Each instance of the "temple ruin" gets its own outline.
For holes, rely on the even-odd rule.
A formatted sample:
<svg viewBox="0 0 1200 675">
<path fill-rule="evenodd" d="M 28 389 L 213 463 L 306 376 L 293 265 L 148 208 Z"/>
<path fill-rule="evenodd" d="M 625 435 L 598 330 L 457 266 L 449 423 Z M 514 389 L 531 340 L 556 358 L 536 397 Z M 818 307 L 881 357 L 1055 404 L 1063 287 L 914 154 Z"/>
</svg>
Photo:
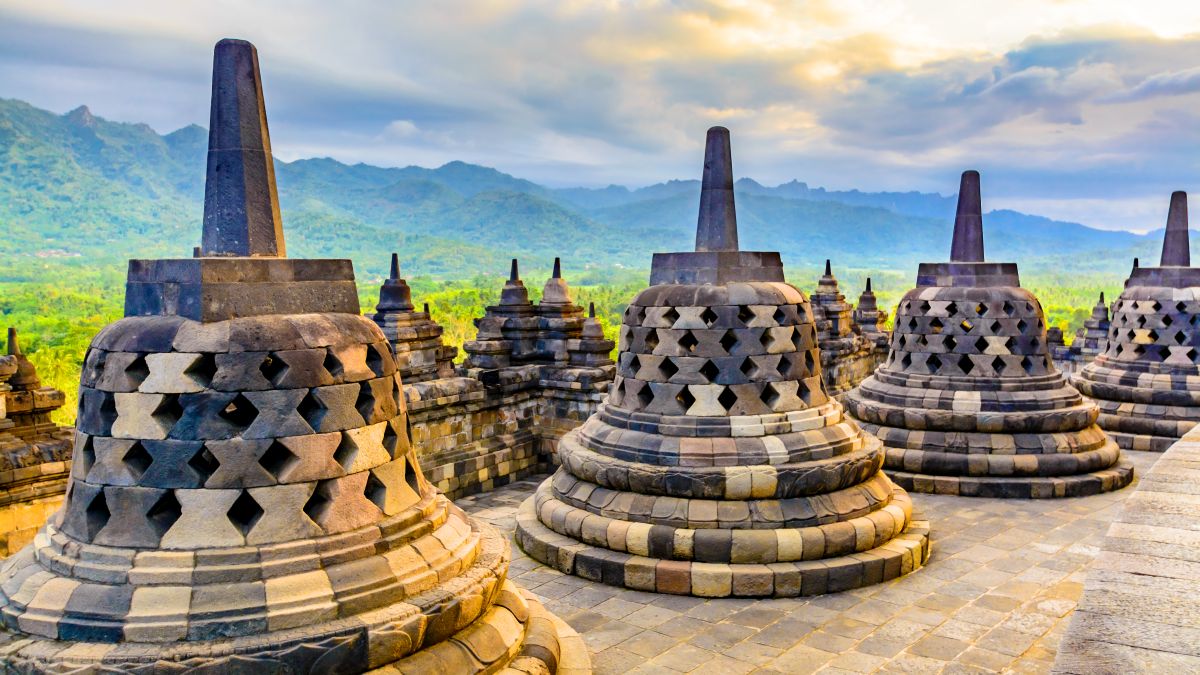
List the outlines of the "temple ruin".
<svg viewBox="0 0 1200 675">
<path fill-rule="evenodd" d="M 888 313 L 879 311 L 874 302 L 874 295 L 869 286 L 860 300 L 860 305 L 864 300 L 869 304 L 861 313 L 847 302 L 832 271 L 831 261 L 826 259 L 824 273 L 818 281 L 817 289 L 808 296 L 813 312 L 813 319 L 818 331 L 822 371 L 826 390 L 831 396 L 839 397 L 856 386 L 873 372 L 887 357 L 887 342 L 878 339 L 881 334 L 886 337 L 883 327 Z M 860 315 L 866 325 L 859 324 Z"/>
</svg>

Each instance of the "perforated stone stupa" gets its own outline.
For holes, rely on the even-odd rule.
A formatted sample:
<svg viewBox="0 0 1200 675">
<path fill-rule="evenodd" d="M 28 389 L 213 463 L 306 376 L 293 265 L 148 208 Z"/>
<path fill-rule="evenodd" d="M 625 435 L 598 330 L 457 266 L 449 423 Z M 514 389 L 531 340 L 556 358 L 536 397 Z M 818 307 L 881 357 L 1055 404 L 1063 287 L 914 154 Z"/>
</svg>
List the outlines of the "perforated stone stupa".
<svg viewBox="0 0 1200 675">
<path fill-rule="evenodd" d="M 560 642 L 558 622 L 505 578 L 511 550 L 502 536 L 466 515 L 431 488 L 415 464 L 393 351 L 379 327 L 360 314 L 351 261 L 286 259 L 255 49 L 247 41 L 223 40 L 216 46 L 203 244 L 195 259 L 130 261 L 124 318 L 103 329 L 91 343 L 81 377 L 78 448 L 65 505 L 28 546 L 0 566 L 0 649 L 6 669 L 18 672 L 236 672 L 349 673 L 387 666 L 388 672 L 493 673 L 506 665 L 530 672 L 579 670 L 588 659 L 581 643 Z"/>
<path fill-rule="evenodd" d="M 1109 308 L 1105 300 L 1105 294 L 1101 291 L 1098 301 L 1093 307 L 1091 315 L 1085 319 L 1083 327 L 1078 330 L 1072 343 L 1055 349 L 1052 353 L 1056 366 L 1068 373 L 1076 373 L 1107 350 L 1110 325 Z"/>
<path fill-rule="evenodd" d="M 1113 306 L 1106 351 L 1079 372 L 1072 382 L 1100 406 L 1099 424 L 1125 449 L 1164 451 L 1200 421 L 1200 268 L 1191 267 L 1186 193 L 1175 191 L 1171 199 L 1160 267 L 1135 267 Z"/>
<path fill-rule="evenodd" d="M 71 429 L 57 426 L 50 418 L 65 403 L 65 395 L 59 390 L 42 385 L 35 367 L 21 351 L 16 329 L 8 328 L 7 355 L 0 356 L 0 557 L 9 555 L 27 544 L 49 516 L 61 506 L 71 466 L 73 434 Z"/>
<path fill-rule="evenodd" d="M 916 287 L 903 296 L 896 313 L 889 361 L 843 399 L 849 412 L 887 445 L 886 471 L 900 486 L 917 491 L 968 496 L 1035 498 L 1085 495 L 1122 488 L 1132 480 L 1132 466 L 1121 459 L 1120 450 L 1095 423 L 1099 410 L 1068 384 L 1049 358 L 1044 312 L 1035 296 L 1020 286 L 1016 264 L 985 262 L 978 173 L 969 170 L 962 175 L 950 262 L 920 264 Z"/>
<path fill-rule="evenodd" d="M 824 273 L 818 281 L 817 289 L 809 296 L 821 352 L 822 372 L 827 392 L 834 396 L 840 396 L 857 385 L 874 371 L 876 367 L 886 359 L 887 353 L 886 343 L 865 335 L 856 328 L 854 308 L 845 298 L 833 273 L 830 260 L 826 260 Z M 868 288 L 868 302 L 874 303 L 874 296 Z M 878 310 L 875 306 L 875 319 L 879 318 Z M 886 323 L 886 312 L 881 316 Z"/>
<path fill-rule="evenodd" d="M 881 472 L 882 445 L 846 417 L 824 388 L 812 309 L 804 294 L 785 282 L 778 253 L 738 250 L 729 133 L 719 126 L 708 131 L 695 252 L 654 254 L 650 286 L 631 302 L 623 320 L 617 376 L 606 403 L 583 426 L 561 438 L 558 453 L 562 466 L 518 511 L 517 541 L 528 554 L 550 566 L 592 580 L 646 591 L 703 596 L 797 596 L 839 591 L 895 578 L 921 566 L 929 555 L 928 524 L 913 515 L 910 498 Z"/>
<path fill-rule="evenodd" d="M 376 312 L 370 317 L 383 331 L 394 348 L 398 370 L 404 382 L 408 384 L 453 376 L 453 360 L 457 353 L 457 349 L 442 343 L 443 328 L 431 318 L 427 305 L 418 312 L 412 301 L 412 292 L 405 279 L 401 278 L 398 254 L 392 253 L 390 277 L 381 286 Z"/>
</svg>

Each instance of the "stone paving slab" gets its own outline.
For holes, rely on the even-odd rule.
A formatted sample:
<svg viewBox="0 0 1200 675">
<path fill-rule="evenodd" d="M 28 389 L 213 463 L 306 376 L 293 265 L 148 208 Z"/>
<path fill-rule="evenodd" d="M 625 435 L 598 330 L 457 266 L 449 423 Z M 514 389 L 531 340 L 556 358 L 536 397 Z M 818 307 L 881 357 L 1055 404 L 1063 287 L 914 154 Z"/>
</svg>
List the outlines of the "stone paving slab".
<svg viewBox="0 0 1200 675">
<path fill-rule="evenodd" d="M 563 574 L 526 557 L 515 544 L 509 576 L 584 636 L 597 674 L 702 672 L 708 675 L 735 675 L 745 673 L 1049 673 L 1070 616 L 1079 600 L 1088 566 L 1099 553 L 1105 534 L 1132 488 L 1110 493 L 1065 500 L 1010 500 L 914 494 L 914 501 L 932 524 L 933 553 L 926 567 L 908 576 L 871 587 L 814 598 L 753 600 L 745 599 L 710 599 L 656 594 L 611 587 Z M 456 500 L 464 509 L 512 536 L 517 509 L 545 476 L 536 476 L 487 493 Z M 1139 475 L 1161 455 L 1156 453 L 1128 451 Z"/>
</svg>

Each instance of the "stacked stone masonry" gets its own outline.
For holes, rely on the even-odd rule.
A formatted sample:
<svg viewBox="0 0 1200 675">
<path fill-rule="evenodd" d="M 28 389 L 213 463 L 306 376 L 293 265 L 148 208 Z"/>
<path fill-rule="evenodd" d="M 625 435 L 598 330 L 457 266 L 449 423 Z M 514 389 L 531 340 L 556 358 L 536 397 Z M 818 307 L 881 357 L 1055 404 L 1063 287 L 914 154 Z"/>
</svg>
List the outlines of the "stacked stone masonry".
<svg viewBox="0 0 1200 675">
<path fill-rule="evenodd" d="M 961 237 L 976 242 L 979 250 L 962 254 L 970 262 L 925 263 L 919 268 L 917 286 L 901 299 L 895 319 L 889 361 L 844 399 L 849 412 L 887 445 L 886 470 L 905 489 L 968 496 L 1035 498 L 1078 496 L 1122 488 L 1132 480 L 1132 466 L 1122 458 L 1118 446 L 1095 424 L 1099 410 L 1069 385 L 1050 359 L 1044 313 L 1035 296 L 1020 287 L 1015 264 L 983 262 L 977 173 L 964 173 L 955 233 L 956 251 Z M 977 232 L 960 232 L 973 226 Z"/>
<path fill-rule="evenodd" d="M 827 259 L 824 275 L 819 280 L 817 290 L 809 296 L 821 351 L 822 369 L 826 389 L 831 395 L 839 397 L 856 386 L 873 372 L 887 357 L 887 334 L 881 329 L 887 318 L 886 310 L 881 312 L 875 304 L 874 296 L 869 287 L 860 299 L 860 308 L 855 310 L 840 290 Z"/>
<path fill-rule="evenodd" d="M 812 308 L 804 294 L 784 282 L 777 253 L 737 252 L 723 258 L 710 252 L 737 237 L 731 226 L 704 221 L 713 214 L 733 214 L 732 204 L 719 209 L 707 192 L 702 201 L 696 253 L 656 254 L 651 286 L 631 301 L 622 321 L 618 370 L 606 402 L 582 427 L 563 436 L 557 452 L 562 466 L 520 507 L 516 540 L 529 555 L 555 568 L 589 579 L 645 591 L 713 597 L 800 596 L 845 590 L 893 578 L 921 566 L 928 556 L 928 525 L 914 516 L 908 495 L 881 473 L 882 445 L 846 417 L 824 388 Z M 710 131 L 708 154 L 725 160 L 705 162 L 705 185 L 710 187 L 710 172 L 728 172 L 728 133 L 719 128 Z M 713 279 L 715 283 L 693 283 L 696 278 Z"/>
<path fill-rule="evenodd" d="M 66 402 L 63 392 L 42 385 L 33 364 L 22 354 L 15 329 L 10 328 L 8 334 L 8 355 L 0 356 L 0 558 L 12 554 L 30 542 L 38 529 L 61 504 L 71 466 L 73 431 L 54 424 L 49 417 Z"/>
</svg>

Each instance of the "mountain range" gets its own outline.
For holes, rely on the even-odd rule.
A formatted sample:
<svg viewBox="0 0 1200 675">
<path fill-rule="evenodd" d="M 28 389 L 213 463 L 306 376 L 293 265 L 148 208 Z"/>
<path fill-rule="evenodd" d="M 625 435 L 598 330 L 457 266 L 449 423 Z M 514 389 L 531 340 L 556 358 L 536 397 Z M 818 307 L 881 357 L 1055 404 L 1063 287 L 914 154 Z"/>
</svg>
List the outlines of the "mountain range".
<svg viewBox="0 0 1200 675">
<path fill-rule="evenodd" d="M 399 251 L 407 273 L 443 279 L 503 273 L 511 256 L 544 270 L 554 256 L 561 256 L 573 282 L 602 281 L 615 270 L 648 270 L 651 252 L 692 248 L 700 182 L 679 179 L 636 189 L 622 187 L 553 189 L 488 168 L 456 161 L 437 168 L 386 168 L 323 158 L 275 163 L 289 256 L 351 258 L 370 271 L 383 272 L 389 251 Z M 128 257 L 186 257 L 199 241 L 207 132 L 194 124 L 162 136 L 146 125 L 114 122 L 95 116 L 83 106 L 61 116 L 14 99 L 0 99 L 0 259 L 0 278 L 14 280 L 37 271 L 28 260 L 71 265 L 121 265 Z M 741 244 L 746 250 L 780 250 L 787 265 L 813 267 L 830 257 L 837 266 L 913 272 L 918 261 L 946 260 L 956 197 L 925 193 L 830 191 L 794 180 L 771 188 L 744 177 L 735 184 Z M 1102 230 L 1001 209 L 985 215 L 988 259 L 1020 261 L 1023 270 L 1125 273 L 1134 255 L 1156 260 L 1162 231 L 1145 234 Z"/>
</svg>

